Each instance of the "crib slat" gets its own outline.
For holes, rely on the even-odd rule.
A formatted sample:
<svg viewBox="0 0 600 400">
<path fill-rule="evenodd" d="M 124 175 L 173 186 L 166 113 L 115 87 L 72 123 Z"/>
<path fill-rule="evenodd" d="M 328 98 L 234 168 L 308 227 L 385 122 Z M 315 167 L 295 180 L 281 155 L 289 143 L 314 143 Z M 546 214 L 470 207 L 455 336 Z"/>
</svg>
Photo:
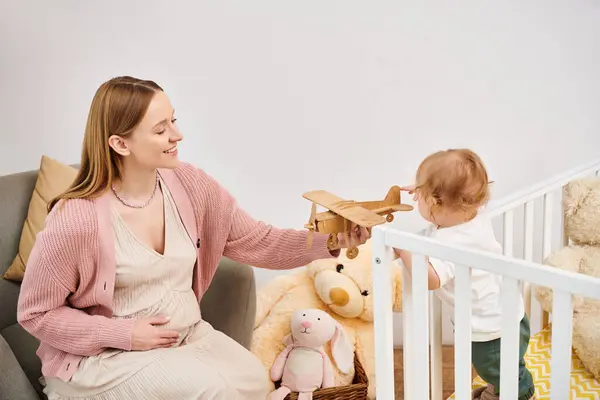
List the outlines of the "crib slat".
<svg viewBox="0 0 600 400">
<path fill-rule="evenodd" d="M 412 284 L 413 306 L 411 326 L 413 334 L 412 339 L 413 354 L 411 367 L 414 375 L 412 377 L 414 384 L 411 398 L 429 400 L 429 333 L 428 320 L 429 313 L 428 264 L 426 256 L 414 253 L 412 257 Z"/>
<path fill-rule="evenodd" d="M 518 398 L 519 340 L 519 331 L 520 315 L 515 311 L 519 309 L 520 294 L 518 280 L 511 278 L 507 276 L 503 276 L 501 295 L 502 309 L 501 349 L 500 400 L 513 400 Z"/>
<path fill-rule="evenodd" d="M 567 234 L 565 216 L 564 209 L 561 209 L 560 217 L 560 221 L 561 243 L 561 247 L 567 247 L 569 244 L 569 238 Z M 564 191 L 561 191 L 560 197 L 561 203 L 560 201 L 561 205 L 564 199 Z"/>
<path fill-rule="evenodd" d="M 552 214 L 553 210 L 552 203 L 553 198 L 552 193 L 545 193 L 543 200 L 543 207 L 544 211 L 543 220 L 543 230 L 542 253 L 542 258 L 541 262 L 543 263 L 549 256 L 552 250 Z M 541 322 L 541 329 L 548 325 L 548 315 L 540 306 Z"/>
<path fill-rule="evenodd" d="M 471 399 L 472 383 L 471 356 L 472 351 L 471 344 L 472 333 L 471 326 L 471 268 L 457 264 L 455 275 L 455 308 L 454 312 L 455 318 L 455 331 L 454 335 L 455 343 L 455 354 L 460 355 L 455 358 L 455 385 L 456 399 Z"/>
<path fill-rule="evenodd" d="M 533 261 L 533 244 L 534 222 L 534 201 L 526 202 L 525 209 L 525 225 L 524 229 L 525 233 L 524 242 L 524 259 L 528 261 Z"/>
<path fill-rule="evenodd" d="M 440 299 L 432 292 L 430 292 L 430 305 L 431 309 L 430 314 L 430 329 L 431 371 L 431 398 L 434 400 L 441 400 L 443 399 L 442 350 L 442 304 Z"/>
<path fill-rule="evenodd" d="M 553 197 L 552 193 L 546 193 L 544 196 L 543 205 L 544 209 L 543 226 L 543 237 L 542 250 L 543 258 L 542 262 L 550 255 L 552 247 L 552 218 L 553 208 L 552 203 Z"/>
<path fill-rule="evenodd" d="M 413 318 L 413 285 L 411 273 L 406 268 L 402 266 L 402 303 L 403 337 L 403 360 L 404 382 L 404 393 L 406 398 L 413 398 L 413 392 L 414 384 L 412 379 L 414 375 L 412 368 L 414 355 L 414 349 L 412 345 L 413 341 L 413 330 L 411 326 Z M 392 392 L 389 398 L 394 398 L 395 394 Z M 380 382 L 378 377 L 376 382 Z"/>
<path fill-rule="evenodd" d="M 377 394 L 383 398 L 394 398 L 395 389 L 394 384 L 393 329 L 392 292 L 392 288 L 390 284 L 393 255 L 393 250 L 385 244 L 384 230 L 374 229 L 371 240 L 373 257 L 372 264 L 373 295 L 374 337 L 378 339 L 374 343 L 376 383 Z"/>
<path fill-rule="evenodd" d="M 524 216 L 525 224 L 524 229 L 525 233 L 524 242 L 524 259 L 528 261 L 533 261 L 533 245 L 534 223 L 534 201 L 528 201 L 525 206 L 525 218 Z M 524 300 L 525 312 L 531 319 L 531 286 L 529 282 L 522 281 L 523 288 L 522 291 Z"/>
<path fill-rule="evenodd" d="M 553 290 L 553 317 L 552 332 L 551 377 L 551 400 L 557 400 L 568 399 L 570 395 L 571 350 L 572 346 L 572 333 L 573 321 L 572 323 L 573 311 L 572 296 L 570 293 L 558 290 Z"/>
<path fill-rule="evenodd" d="M 514 214 L 512 210 L 507 210 L 503 215 L 503 253 L 508 256 L 512 256 L 513 252 L 514 244 Z"/>
</svg>

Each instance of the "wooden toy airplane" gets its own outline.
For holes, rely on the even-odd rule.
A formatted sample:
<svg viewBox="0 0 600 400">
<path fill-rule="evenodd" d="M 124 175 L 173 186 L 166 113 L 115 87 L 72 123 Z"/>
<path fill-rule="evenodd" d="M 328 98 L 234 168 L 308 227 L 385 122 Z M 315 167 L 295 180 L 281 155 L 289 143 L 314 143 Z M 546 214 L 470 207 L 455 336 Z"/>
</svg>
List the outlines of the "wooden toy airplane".
<svg viewBox="0 0 600 400">
<path fill-rule="evenodd" d="M 392 186 L 383 200 L 358 202 L 351 200 L 344 200 L 324 190 L 311 191 L 303 194 L 304 198 L 313 202 L 310 219 L 305 228 L 309 230 L 307 245 L 308 249 L 312 244 L 312 236 L 314 232 L 329 233 L 327 244 L 329 250 L 337 245 L 338 233 L 342 232 L 348 241 L 348 228 L 349 222 L 368 228 L 387 222 L 393 221 L 394 217 L 393 213 L 399 211 L 413 211 L 413 206 L 401 204 L 400 186 Z M 347 258 L 352 259 L 358 255 L 358 247 L 346 249 Z M 317 204 L 326 208 L 330 211 L 317 213 L 316 208 Z"/>
</svg>

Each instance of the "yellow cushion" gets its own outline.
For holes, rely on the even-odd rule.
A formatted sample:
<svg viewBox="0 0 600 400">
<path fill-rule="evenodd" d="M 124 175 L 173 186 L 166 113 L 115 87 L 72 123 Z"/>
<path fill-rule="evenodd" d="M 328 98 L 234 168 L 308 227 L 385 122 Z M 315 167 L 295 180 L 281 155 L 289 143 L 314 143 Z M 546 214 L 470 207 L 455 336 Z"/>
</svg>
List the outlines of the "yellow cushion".
<svg viewBox="0 0 600 400">
<path fill-rule="evenodd" d="M 537 334 L 532 336 L 530 342 L 525 358 L 526 365 L 532 374 L 534 380 L 536 400 L 550 400 L 551 365 L 552 337 L 551 325 Z M 581 399 L 600 399 L 600 382 L 593 377 L 585 368 L 574 352 L 572 352 L 571 361 L 571 393 L 570 400 Z M 473 389 L 485 386 L 485 382 L 478 376 L 473 380 Z M 448 399 L 455 399 L 454 394 Z"/>
<path fill-rule="evenodd" d="M 23 279 L 25 268 L 37 234 L 43 229 L 47 212 L 47 204 L 55 197 L 69 188 L 76 176 L 77 170 L 70 166 L 59 162 L 46 156 L 42 156 L 38 177 L 29 205 L 28 214 L 23 227 L 20 240 L 18 252 L 13 262 L 3 276 L 6 279 L 19 282 Z"/>
</svg>

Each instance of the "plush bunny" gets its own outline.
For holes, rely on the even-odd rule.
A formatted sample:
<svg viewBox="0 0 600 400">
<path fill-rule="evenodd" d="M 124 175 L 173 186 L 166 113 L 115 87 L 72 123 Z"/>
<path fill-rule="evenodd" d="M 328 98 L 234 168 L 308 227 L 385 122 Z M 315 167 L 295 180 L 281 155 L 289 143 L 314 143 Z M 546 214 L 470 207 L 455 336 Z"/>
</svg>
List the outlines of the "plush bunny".
<svg viewBox="0 0 600 400">
<path fill-rule="evenodd" d="M 271 369 L 271 380 L 275 382 L 281 380 L 281 386 L 270 394 L 269 400 L 283 400 L 290 392 L 298 392 L 300 400 L 309 400 L 313 398 L 313 391 L 320 388 L 327 388 L 335 385 L 333 369 L 330 359 L 324 349 L 325 344 L 331 340 L 331 352 L 338 369 L 346 373 L 350 370 L 353 360 L 353 351 L 343 329 L 338 322 L 327 313 L 318 309 L 303 309 L 294 312 L 291 319 L 291 333 L 284 338 L 285 348 L 277 357 Z"/>
</svg>

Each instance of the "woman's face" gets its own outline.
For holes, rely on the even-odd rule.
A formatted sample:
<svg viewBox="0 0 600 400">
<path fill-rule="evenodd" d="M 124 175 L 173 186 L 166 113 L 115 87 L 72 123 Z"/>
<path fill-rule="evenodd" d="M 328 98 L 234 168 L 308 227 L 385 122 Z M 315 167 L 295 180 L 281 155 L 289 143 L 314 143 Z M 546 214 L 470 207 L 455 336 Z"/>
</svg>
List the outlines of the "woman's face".
<svg viewBox="0 0 600 400">
<path fill-rule="evenodd" d="M 167 168 L 173 169 L 179 164 L 177 145 L 183 138 L 177 127 L 173 108 L 166 94 L 159 90 L 154 96 L 143 119 L 132 133 L 125 137 L 113 136 L 109 139 L 113 148 L 124 157 L 124 163 L 146 169 Z"/>
</svg>

